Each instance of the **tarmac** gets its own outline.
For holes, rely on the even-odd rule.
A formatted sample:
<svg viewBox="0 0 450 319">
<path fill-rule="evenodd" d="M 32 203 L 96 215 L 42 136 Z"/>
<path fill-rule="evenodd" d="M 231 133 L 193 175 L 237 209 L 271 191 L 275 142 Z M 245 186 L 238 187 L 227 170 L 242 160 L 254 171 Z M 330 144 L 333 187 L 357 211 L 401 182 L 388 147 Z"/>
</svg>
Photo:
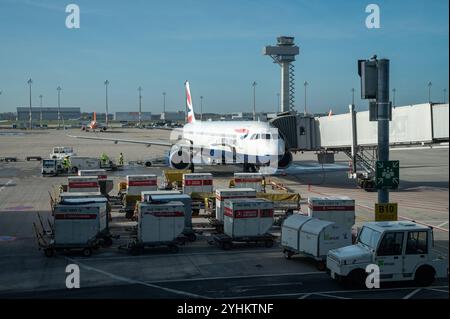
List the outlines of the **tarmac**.
<svg viewBox="0 0 450 319">
<path fill-rule="evenodd" d="M 77 253 L 59 254 L 54 258 L 47 258 L 38 249 L 32 226 L 38 211 L 45 219 L 50 217 L 49 192 L 67 181 L 67 177 L 41 177 L 40 162 L 24 160 L 27 155 L 48 158 L 53 146 L 72 146 L 78 155 L 98 157 L 102 152 L 117 160 L 121 151 L 127 164 L 123 171 L 109 173 L 115 184 L 130 174 L 149 173 L 161 176 L 163 167 L 143 167 L 135 162 L 163 157 L 167 149 L 163 147 L 78 139 L 66 135 L 82 133 L 75 129 L 66 131 L 49 129 L 40 131 L 0 130 L 0 157 L 17 157 L 18 162 L 0 162 L 0 294 L 0 298 L 247 298 L 261 298 L 344 299 L 348 298 L 419 299 L 448 298 L 448 280 L 438 280 L 430 287 L 417 287 L 412 283 L 385 284 L 379 289 L 355 291 L 345 289 L 332 280 L 325 272 L 318 271 L 314 262 L 306 258 L 296 257 L 286 261 L 278 242 L 271 248 L 248 245 L 239 246 L 230 251 L 223 251 L 203 240 L 208 236 L 207 230 L 199 235 L 198 241 L 182 246 L 179 253 L 171 254 L 164 248 L 149 249 L 142 256 L 131 256 L 118 250 L 117 246 L 128 239 L 123 229 L 132 224 L 121 213 L 113 212 L 112 231 L 121 232 L 121 237 L 111 248 L 95 250 L 93 256 L 86 258 Z M 390 193 L 391 201 L 399 203 L 399 219 L 411 220 L 434 227 L 435 250 L 448 259 L 449 199 L 449 148 L 434 149 L 392 150 L 390 158 L 400 160 L 400 188 Z M 348 161 L 344 154 L 336 154 L 336 163 L 321 166 L 317 163 L 314 152 L 294 155 L 294 163 L 289 169 L 269 178 L 302 195 L 302 210 L 306 210 L 307 196 L 330 195 L 346 195 L 355 199 L 357 206 L 357 226 L 374 219 L 373 207 L 378 193 L 364 191 L 357 187 L 355 181 L 347 179 Z M 169 131 L 155 129 L 117 129 L 112 132 L 84 134 L 140 140 L 168 139 Z M 236 166 L 195 167 L 197 172 L 213 172 L 215 187 L 226 186 L 234 173 L 242 170 Z M 80 266 L 81 289 L 66 289 L 66 266 L 74 262 Z M 280 233 L 275 226 L 274 233 Z"/>
</svg>

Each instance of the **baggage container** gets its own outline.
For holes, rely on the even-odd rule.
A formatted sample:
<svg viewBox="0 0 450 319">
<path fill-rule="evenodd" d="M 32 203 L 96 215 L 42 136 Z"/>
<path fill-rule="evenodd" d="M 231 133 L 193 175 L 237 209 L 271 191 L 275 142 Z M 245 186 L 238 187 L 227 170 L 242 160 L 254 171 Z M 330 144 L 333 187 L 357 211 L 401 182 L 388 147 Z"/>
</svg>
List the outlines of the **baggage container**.
<svg viewBox="0 0 450 319">
<path fill-rule="evenodd" d="M 316 218 L 327 221 L 335 222 L 337 224 L 347 228 L 352 228 L 355 223 L 355 201 L 349 197 L 345 196 L 331 196 L 327 197 L 308 197 L 308 216 Z"/>
<path fill-rule="evenodd" d="M 108 179 L 107 178 L 107 175 L 106 170 L 102 169 L 84 169 L 78 171 L 78 176 L 97 176 L 99 181 Z"/>
<path fill-rule="evenodd" d="M 273 224 L 273 203 L 264 199 L 250 198 L 238 198 L 236 199 L 229 199 L 224 201 L 224 233 L 232 238 L 252 236 L 260 236 L 265 234 L 269 231 Z"/>
<path fill-rule="evenodd" d="M 181 191 L 173 190 L 159 190 L 155 191 L 145 191 L 141 192 L 141 201 L 144 202 L 148 202 L 151 196 L 156 195 L 177 195 L 181 194 Z"/>
<path fill-rule="evenodd" d="M 325 261 L 329 250 L 351 245 L 352 241 L 351 230 L 336 223 L 298 214 L 293 214 L 283 221 L 281 232 L 281 243 L 285 257 L 289 259 L 293 255 L 298 254 L 308 256 L 313 258 L 319 262 L 318 267 L 321 271 L 325 269 Z"/>
<path fill-rule="evenodd" d="M 213 177 L 211 173 L 190 173 L 188 174 L 183 174 L 183 178 L 182 182 L 183 192 L 185 194 L 190 194 L 194 192 L 201 193 L 206 193 L 213 192 Z"/>
<path fill-rule="evenodd" d="M 78 199 L 74 199 L 70 200 L 67 200 L 55 206 L 54 215 L 54 241 L 55 245 L 86 245 L 100 236 L 107 230 L 107 217 L 106 198 L 101 202 L 83 202 Z"/>
<path fill-rule="evenodd" d="M 184 229 L 184 206 L 182 202 L 176 201 L 157 204 L 153 203 L 141 202 L 138 205 L 138 224 L 137 241 L 141 243 L 148 244 L 163 242 L 173 242 L 177 237 L 181 235 Z"/>
<path fill-rule="evenodd" d="M 263 183 L 263 175 L 260 173 L 234 173 L 234 182 L 235 188 L 251 188 L 256 190 L 256 192 L 262 192 L 263 188 L 262 181 Z"/>
<path fill-rule="evenodd" d="M 82 170 L 78 171 L 78 176 L 97 176 L 99 181 L 100 191 L 103 195 L 107 196 L 114 186 L 113 187 L 113 182 L 110 178 L 109 180 L 105 169 L 97 169 L 95 170 Z"/>
<path fill-rule="evenodd" d="M 155 175 L 128 175 L 127 178 L 127 191 L 126 191 L 128 195 L 137 195 L 141 196 L 141 192 L 144 191 L 156 191 L 157 189 L 157 176 Z"/>
<path fill-rule="evenodd" d="M 102 194 L 99 192 L 63 192 L 59 194 L 60 201 L 63 201 L 67 199 L 89 198 L 104 198 Z"/>
<path fill-rule="evenodd" d="M 190 196 L 186 194 L 159 194 L 149 195 L 146 202 L 153 203 L 167 203 L 172 201 L 183 202 L 184 208 L 185 226 L 183 232 L 184 235 L 186 235 L 189 241 L 195 241 L 196 237 L 193 231 L 192 226 L 192 200 Z"/>
<path fill-rule="evenodd" d="M 67 191 L 70 192 L 100 192 L 100 187 L 98 181 L 98 177 L 96 176 L 72 176 L 68 177 L 68 186 Z"/>
<path fill-rule="evenodd" d="M 249 188 L 233 189 L 227 188 L 229 189 L 216 189 L 216 220 L 223 223 L 224 209 L 224 202 L 226 199 L 241 198 L 256 198 L 256 190 Z"/>
</svg>

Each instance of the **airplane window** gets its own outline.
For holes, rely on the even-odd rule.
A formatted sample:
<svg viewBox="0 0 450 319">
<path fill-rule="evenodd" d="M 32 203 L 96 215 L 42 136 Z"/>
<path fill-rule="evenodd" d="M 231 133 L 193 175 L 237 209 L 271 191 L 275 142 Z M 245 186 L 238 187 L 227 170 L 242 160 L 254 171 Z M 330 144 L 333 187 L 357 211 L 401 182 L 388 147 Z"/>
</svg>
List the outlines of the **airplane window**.
<svg viewBox="0 0 450 319">
<path fill-rule="evenodd" d="M 262 137 L 263 139 L 270 140 L 271 139 L 271 135 L 269 134 L 263 134 Z"/>
</svg>

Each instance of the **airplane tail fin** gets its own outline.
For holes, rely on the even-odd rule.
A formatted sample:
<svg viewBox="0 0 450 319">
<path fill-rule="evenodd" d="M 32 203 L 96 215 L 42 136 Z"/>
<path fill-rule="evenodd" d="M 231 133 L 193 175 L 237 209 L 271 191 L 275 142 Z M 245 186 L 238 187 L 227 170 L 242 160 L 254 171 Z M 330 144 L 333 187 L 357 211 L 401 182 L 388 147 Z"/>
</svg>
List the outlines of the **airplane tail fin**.
<svg viewBox="0 0 450 319">
<path fill-rule="evenodd" d="M 96 122 L 96 112 L 94 112 L 93 115 L 93 121 Z"/>
<path fill-rule="evenodd" d="M 187 114 L 187 122 L 189 123 L 193 123 L 197 120 L 195 120 L 195 116 L 193 108 L 192 98 L 188 81 L 185 82 L 186 98 L 186 104 L 188 113 Z"/>
</svg>

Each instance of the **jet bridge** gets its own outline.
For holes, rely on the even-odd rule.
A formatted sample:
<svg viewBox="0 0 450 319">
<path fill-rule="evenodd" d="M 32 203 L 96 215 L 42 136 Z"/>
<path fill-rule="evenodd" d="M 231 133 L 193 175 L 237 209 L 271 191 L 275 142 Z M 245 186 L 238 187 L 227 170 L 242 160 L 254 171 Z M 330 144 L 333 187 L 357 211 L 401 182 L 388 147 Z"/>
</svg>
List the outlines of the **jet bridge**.
<svg viewBox="0 0 450 319">
<path fill-rule="evenodd" d="M 292 152 L 303 151 L 317 151 L 319 163 L 334 163 L 334 152 L 344 152 L 351 160 L 352 165 L 348 177 L 357 179 L 361 186 L 367 190 L 373 187 L 372 181 L 375 171 L 375 163 L 377 159 L 377 122 L 370 122 L 370 111 L 355 112 L 351 105 L 350 112 L 343 114 L 319 117 L 307 116 L 288 113 L 281 114 L 270 121 L 280 132 L 286 141 L 287 146 Z M 418 146 L 433 147 L 438 143 L 449 142 L 449 104 L 434 104 L 426 103 L 392 108 L 392 120 L 390 124 L 390 142 L 391 148 L 398 147 Z"/>
</svg>

